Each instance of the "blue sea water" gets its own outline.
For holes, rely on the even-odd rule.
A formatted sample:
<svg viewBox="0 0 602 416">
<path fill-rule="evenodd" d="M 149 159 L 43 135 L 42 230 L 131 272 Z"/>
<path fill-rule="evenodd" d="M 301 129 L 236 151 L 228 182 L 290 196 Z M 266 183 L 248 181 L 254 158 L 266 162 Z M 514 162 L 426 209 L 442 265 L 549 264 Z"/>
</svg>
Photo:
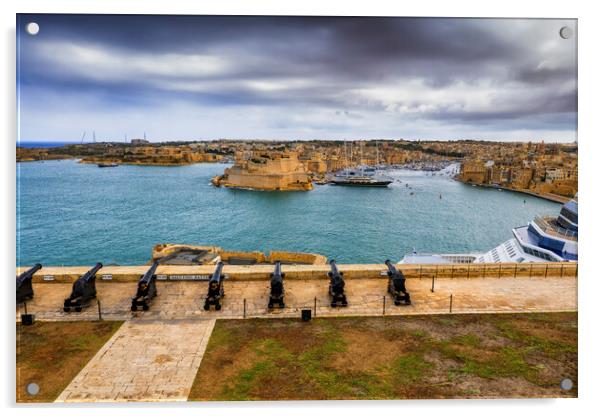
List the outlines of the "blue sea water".
<svg viewBox="0 0 602 416">
<path fill-rule="evenodd" d="M 28 148 L 41 148 L 62 147 L 60 146 L 79 144 L 79 142 L 65 141 L 21 141 L 17 143 L 17 147 Z"/>
<path fill-rule="evenodd" d="M 87 265 L 95 263 L 130 265 L 146 263 L 150 258 L 152 247 L 158 243 L 185 243 L 203 245 L 215 245 L 234 250 L 284 250 L 321 253 L 340 262 L 374 263 L 390 259 L 396 261 L 413 249 L 422 252 L 457 253 L 489 250 L 512 236 L 511 228 L 525 224 L 537 214 L 558 214 L 560 204 L 512 192 L 472 187 L 441 176 L 431 176 L 424 172 L 401 170 L 391 174 L 399 181 L 386 188 L 364 188 L 320 186 L 309 192 L 263 192 L 217 188 L 209 185 L 210 177 L 222 173 L 227 164 L 199 164 L 177 167 L 123 166 L 101 169 L 91 164 L 80 164 L 73 160 L 17 163 L 17 265 L 27 265 L 37 262 L 47 265 Z"/>
</svg>

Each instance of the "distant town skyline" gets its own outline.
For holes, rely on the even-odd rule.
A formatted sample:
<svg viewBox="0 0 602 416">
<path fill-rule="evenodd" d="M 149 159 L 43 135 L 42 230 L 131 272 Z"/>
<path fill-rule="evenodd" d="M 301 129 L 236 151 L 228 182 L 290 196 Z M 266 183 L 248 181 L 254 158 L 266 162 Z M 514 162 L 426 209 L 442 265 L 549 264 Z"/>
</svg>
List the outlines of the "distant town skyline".
<svg viewBox="0 0 602 416">
<path fill-rule="evenodd" d="M 23 15 L 17 15 L 18 97 L 19 137 L 21 141 L 60 141 L 79 142 L 85 130 L 87 143 L 95 130 L 97 141 L 120 141 L 147 136 L 150 141 L 237 139 L 279 140 L 346 139 L 471 140 L 572 142 L 577 140 L 577 29 L 575 20 L 545 19 L 381 18 L 230 16 Z M 31 21 L 39 24 L 39 34 L 29 36 L 24 27 Z M 572 29 L 573 36 L 564 40 L 559 33 L 564 25 Z"/>
</svg>

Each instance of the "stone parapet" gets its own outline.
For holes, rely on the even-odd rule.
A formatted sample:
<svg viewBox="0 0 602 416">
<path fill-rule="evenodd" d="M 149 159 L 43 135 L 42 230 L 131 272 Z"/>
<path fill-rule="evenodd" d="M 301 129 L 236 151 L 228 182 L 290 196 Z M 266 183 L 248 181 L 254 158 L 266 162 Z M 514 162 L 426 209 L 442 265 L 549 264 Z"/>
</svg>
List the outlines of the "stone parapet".
<svg viewBox="0 0 602 416">
<path fill-rule="evenodd" d="M 409 279 L 452 278 L 484 278 L 547 277 L 577 277 L 578 262 L 556 262 L 552 263 L 492 263 L 440 265 L 424 264 L 402 264 L 396 266 Z M 190 266 L 160 265 L 156 273 L 159 280 L 207 280 L 214 270 L 215 265 L 194 265 Z M 51 266 L 44 267 L 35 273 L 32 282 L 58 282 L 63 283 L 72 282 L 89 270 L 92 264 L 87 266 L 55 267 Z M 229 280 L 248 281 L 268 280 L 274 268 L 270 263 L 259 265 L 225 265 L 223 271 Z M 116 282 L 128 282 L 137 281 L 148 269 L 148 265 L 138 266 L 105 266 L 97 274 L 97 281 Z M 326 279 L 331 266 L 324 264 L 285 265 L 281 266 L 287 280 L 305 280 Z M 343 272 L 346 279 L 387 279 L 385 264 L 338 264 L 339 270 Z M 17 276 L 30 267 L 17 268 L 16 272 Z"/>
</svg>

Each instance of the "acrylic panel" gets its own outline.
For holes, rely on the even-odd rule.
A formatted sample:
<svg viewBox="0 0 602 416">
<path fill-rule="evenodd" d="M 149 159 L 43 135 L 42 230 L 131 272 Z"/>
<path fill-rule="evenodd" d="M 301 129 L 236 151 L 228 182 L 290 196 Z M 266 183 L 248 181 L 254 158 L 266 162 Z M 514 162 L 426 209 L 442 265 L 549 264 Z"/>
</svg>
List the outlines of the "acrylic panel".
<svg viewBox="0 0 602 416">
<path fill-rule="evenodd" d="M 17 402 L 87 402 L 505 398 L 577 397 L 578 154 L 577 131 L 577 23 L 576 19 L 136 15 L 17 14 L 17 223 L 16 260 Z"/>
</svg>

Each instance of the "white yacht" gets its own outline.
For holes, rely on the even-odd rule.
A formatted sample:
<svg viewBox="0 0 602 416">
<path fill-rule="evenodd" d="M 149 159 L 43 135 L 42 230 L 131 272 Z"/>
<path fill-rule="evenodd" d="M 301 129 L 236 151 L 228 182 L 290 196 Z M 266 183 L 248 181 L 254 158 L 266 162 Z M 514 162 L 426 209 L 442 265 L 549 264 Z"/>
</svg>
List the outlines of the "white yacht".
<svg viewBox="0 0 602 416">
<path fill-rule="evenodd" d="M 376 168 L 362 166 L 356 169 L 346 169 L 336 174 L 330 182 L 335 185 L 358 186 L 386 187 L 393 182 L 393 179 L 388 176 L 378 173 Z"/>
<path fill-rule="evenodd" d="M 399 263 L 404 264 L 486 263 L 505 263 L 578 261 L 578 199 L 576 194 L 575 198 L 564 204 L 557 217 L 549 216 L 538 216 L 527 225 L 512 229 L 514 237 L 494 248 L 484 253 L 464 254 L 426 254 L 414 252 L 405 256 Z"/>
</svg>

